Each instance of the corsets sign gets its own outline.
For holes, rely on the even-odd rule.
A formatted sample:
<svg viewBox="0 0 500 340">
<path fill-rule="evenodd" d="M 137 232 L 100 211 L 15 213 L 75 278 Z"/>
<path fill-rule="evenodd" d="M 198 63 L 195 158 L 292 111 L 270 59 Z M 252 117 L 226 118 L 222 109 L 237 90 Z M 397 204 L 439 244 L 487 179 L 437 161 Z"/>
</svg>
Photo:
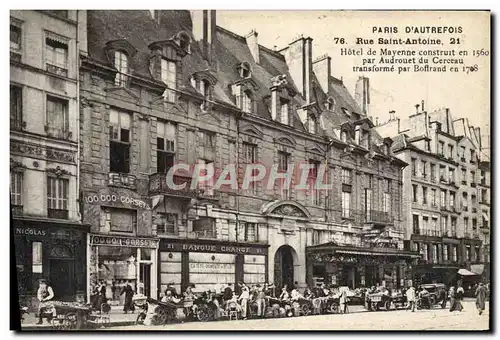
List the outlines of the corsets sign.
<svg viewBox="0 0 500 340">
<path fill-rule="evenodd" d="M 155 239 L 143 238 L 121 237 L 119 236 L 97 235 L 90 235 L 90 244 L 93 245 L 119 246 L 126 247 L 151 248 L 158 248 L 159 244 L 159 240 Z"/>
</svg>

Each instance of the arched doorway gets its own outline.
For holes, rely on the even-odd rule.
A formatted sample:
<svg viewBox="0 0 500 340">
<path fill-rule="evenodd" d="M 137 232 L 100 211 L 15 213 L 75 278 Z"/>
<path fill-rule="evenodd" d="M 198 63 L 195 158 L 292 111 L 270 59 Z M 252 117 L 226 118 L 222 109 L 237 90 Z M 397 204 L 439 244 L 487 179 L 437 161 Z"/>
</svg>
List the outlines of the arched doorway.
<svg viewBox="0 0 500 340">
<path fill-rule="evenodd" d="M 290 245 L 284 245 L 279 247 L 275 254 L 274 261 L 274 280 L 276 285 L 279 290 L 286 284 L 290 289 L 294 284 L 294 260 L 296 257 L 296 252 Z"/>
<path fill-rule="evenodd" d="M 76 293 L 76 288 L 73 284 L 73 280 L 69 279 L 74 277 L 75 273 L 75 264 L 73 252 L 68 246 L 60 244 L 54 244 L 50 250 L 49 257 L 49 282 L 53 289 L 54 293 L 56 299 L 64 301 L 73 301 Z"/>
</svg>

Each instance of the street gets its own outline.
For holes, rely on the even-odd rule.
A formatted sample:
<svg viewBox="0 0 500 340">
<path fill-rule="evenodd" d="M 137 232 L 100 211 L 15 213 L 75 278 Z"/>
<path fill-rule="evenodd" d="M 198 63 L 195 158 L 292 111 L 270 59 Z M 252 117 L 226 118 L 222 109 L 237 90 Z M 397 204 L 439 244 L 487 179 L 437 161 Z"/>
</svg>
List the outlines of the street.
<svg viewBox="0 0 500 340">
<path fill-rule="evenodd" d="M 480 316 L 476 310 L 474 301 L 463 301 L 464 308 L 462 312 L 450 312 L 446 309 L 419 310 L 414 312 L 401 310 L 395 311 L 366 312 L 366 311 L 342 315 L 324 315 L 288 318 L 253 320 L 240 320 L 209 322 L 193 322 L 181 324 L 174 324 L 163 326 L 127 326 L 106 328 L 106 330 L 153 331 L 180 331 L 184 330 L 205 331 L 215 330 L 220 331 L 228 330 L 232 331 L 239 330 L 323 330 L 341 331 L 350 330 L 429 330 L 489 330 L 489 303 L 487 303 L 485 312 Z"/>
</svg>

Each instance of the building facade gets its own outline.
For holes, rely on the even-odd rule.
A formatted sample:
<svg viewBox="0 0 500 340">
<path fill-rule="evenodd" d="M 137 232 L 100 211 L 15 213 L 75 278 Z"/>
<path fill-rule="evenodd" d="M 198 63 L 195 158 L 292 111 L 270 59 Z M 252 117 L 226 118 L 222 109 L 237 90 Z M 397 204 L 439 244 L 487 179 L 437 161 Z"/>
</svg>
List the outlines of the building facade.
<svg viewBox="0 0 500 340">
<path fill-rule="evenodd" d="M 391 154 L 392 139 L 382 139 L 373 129 L 373 125 L 339 79 L 332 76 L 329 56 L 312 59 L 312 38 L 299 37 L 282 50 L 274 51 L 258 44 L 258 34 L 254 30 L 244 38 L 217 26 L 215 11 L 146 11 L 88 11 L 88 54 L 82 57 L 81 78 L 81 188 L 83 192 L 84 221 L 92 226 L 88 246 L 89 290 L 97 280 L 105 280 L 110 287 L 129 284 L 153 297 L 159 297 L 169 283 L 182 290 L 191 283 L 198 291 L 241 280 L 249 284 L 269 282 L 302 286 L 326 281 L 338 285 L 360 286 L 378 283 L 399 287 L 408 277 L 407 268 L 418 253 L 403 250 L 402 170 L 407 164 Z M 274 170 L 293 185 L 287 189 L 277 181 L 269 186 L 264 180 L 244 187 L 245 172 L 257 176 L 256 163 L 268 171 Z M 300 177 L 291 172 L 302 163 L 313 169 L 307 176 L 308 183 L 320 178 L 332 189 L 298 188 Z M 237 177 L 238 188 L 216 186 L 219 176 L 232 166 Z M 196 164 L 205 169 L 201 175 L 192 168 Z"/>
<path fill-rule="evenodd" d="M 55 297 L 60 300 L 73 300 L 84 297 L 86 269 L 85 255 L 87 229 L 81 222 L 80 209 L 78 199 L 79 185 L 78 152 L 79 121 L 78 98 L 78 44 L 79 28 L 78 21 L 79 11 L 28 11 L 12 10 L 10 14 L 10 175 L 11 209 L 13 217 L 12 233 L 15 239 L 15 252 L 19 294 L 22 303 L 30 305 L 35 301 L 39 278 L 45 278 L 54 289 Z"/>
<path fill-rule="evenodd" d="M 458 278 L 457 273 L 462 267 L 480 275 L 484 273 L 485 255 L 484 241 L 490 237 L 480 227 L 489 217 L 488 205 L 482 205 L 486 208 L 481 212 L 478 195 L 484 193 L 486 202 L 490 199 L 488 190 L 481 191 L 478 186 L 480 181 L 487 189 L 487 165 L 483 166 L 484 170 L 480 170 L 481 145 L 480 130 L 469 126 L 466 119 L 454 119 L 448 109 L 439 110 L 429 113 L 424 110 L 424 102 L 420 105 L 416 105 L 417 112 L 404 121 L 394 117 L 387 122 L 379 125 L 377 129 L 381 134 L 394 136 L 393 152 L 411 165 L 403 171 L 403 190 L 407 247 L 419 252 L 422 256 L 414 271 L 415 279 L 423 283 L 442 282 L 449 284 L 454 283 Z"/>
</svg>

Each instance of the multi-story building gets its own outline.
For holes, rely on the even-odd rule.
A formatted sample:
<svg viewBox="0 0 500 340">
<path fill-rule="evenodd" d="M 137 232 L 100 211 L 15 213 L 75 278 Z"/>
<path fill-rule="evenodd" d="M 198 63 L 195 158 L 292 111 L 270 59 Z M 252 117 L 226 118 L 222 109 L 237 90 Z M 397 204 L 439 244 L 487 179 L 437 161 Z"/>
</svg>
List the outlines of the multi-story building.
<svg viewBox="0 0 500 340">
<path fill-rule="evenodd" d="M 117 286 L 127 283 L 144 289 L 145 294 L 156 297 L 172 282 L 179 290 L 192 283 L 199 290 L 230 282 L 244 281 L 250 284 L 269 282 L 302 286 L 320 281 L 352 286 L 383 284 L 396 287 L 404 282 L 407 266 L 418 253 L 403 250 L 402 169 L 406 164 L 390 152 L 391 139 L 383 139 L 373 129 L 373 124 L 349 93 L 342 82 L 331 75 L 330 57 L 325 56 L 312 61 L 312 38 L 299 37 L 279 52 L 258 45 L 258 34 L 254 30 L 244 38 L 217 26 L 215 11 L 147 11 L 88 11 L 88 54 L 82 58 L 81 101 L 81 161 L 84 220 L 92 225 L 89 240 L 89 286 L 101 279 Z M 275 172 L 291 181 L 293 187 L 286 189 L 278 182 L 269 186 L 263 181 L 235 188 L 216 186 L 220 176 L 208 176 L 212 167 L 217 175 L 233 166 L 238 183 L 243 185 L 245 174 L 257 175 L 254 163 L 269 171 L 276 164 Z M 320 178 L 333 188 L 315 191 L 309 186 L 299 190 L 300 176 L 282 174 L 297 169 L 299 163 L 309 163 L 308 183 Z M 202 174 L 192 170 L 194 163 L 207 169 Z"/>
<path fill-rule="evenodd" d="M 78 98 L 78 42 L 80 31 L 78 21 L 79 11 L 30 11 L 12 10 L 10 14 L 10 145 L 11 205 L 13 217 L 12 231 L 15 239 L 15 252 L 19 294 L 23 303 L 31 304 L 31 299 L 36 299 L 38 280 L 42 278 L 48 279 L 57 299 L 67 299 L 74 300 L 85 293 L 86 263 L 85 259 L 86 239 L 86 229 L 81 222 L 78 200 L 79 185 L 78 156 L 79 107 Z"/>
<path fill-rule="evenodd" d="M 420 105 L 416 105 L 417 112 L 404 121 L 394 117 L 387 122 L 379 125 L 376 130 L 384 136 L 394 136 L 393 153 L 411 165 L 403 171 L 403 190 L 407 247 L 420 252 L 422 257 L 414 272 L 417 280 L 424 282 L 440 282 L 451 283 L 456 279 L 458 270 L 463 268 L 482 275 L 483 267 L 473 267 L 484 262 L 482 246 L 484 239 L 479 232 L 480 221 L 485 217 L 479 208 L 477 181 L 479 177 L 480 129 L 469 127 L 466 119 L 453 119 L 448 109 L 426 113 L 423 101 L 419 111 Z"/>
</svg>

